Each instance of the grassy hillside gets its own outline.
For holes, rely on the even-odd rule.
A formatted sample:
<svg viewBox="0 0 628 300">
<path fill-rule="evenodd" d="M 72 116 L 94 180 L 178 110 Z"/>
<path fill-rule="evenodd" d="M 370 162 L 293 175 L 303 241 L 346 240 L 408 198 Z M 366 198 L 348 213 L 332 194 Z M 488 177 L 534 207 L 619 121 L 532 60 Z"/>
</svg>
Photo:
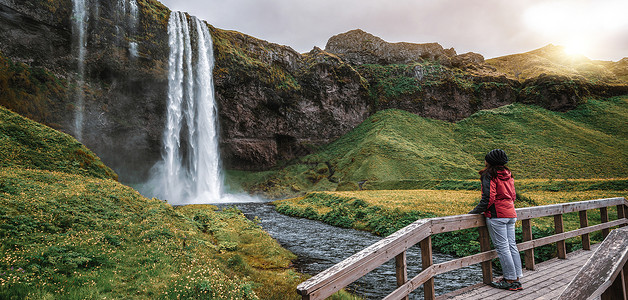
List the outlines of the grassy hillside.
<svg viewBox="0 0 628 300">
<path fill-rule="evenodd" d="M 271 196 L 294 195 L 305 191 L 328 190 L 357 190 L 361 181 L 365 181 L 363 188 L 405 189 L 412 188 L 432 188 L 439 185 L 452 185 L 451 181 L 473 179 L 477 177 L 477 170 L 482 169 L 486 152 L 494 148 L 504 149 L 509 155 L 511 160 L 510 166 L 518 178 L 622 178 L 628 174 L 628 96 L 600 100 L 590 99 L 576 109 L 565 113 L 551 111 L 535 106 L 513 104 L 491 110 L 481 111 L 462 121 L 455 124 L 423 118 L 401 110 L 387 110 L 376 113 L 350 132 L 336 141 L 324 147 L 317 153 L 293 162 L 281 170 L 259 173 L 240 174 L 243 188 Z M 454 184 L 462 188 L 469 185 L 462 181 Z"/>
<path fill-rule="evenodd" d="M 64 173 L 86 175 L 91 177 L 117 179 L 117 174 L 103 163 L 96 155 L 69 135 L 57 131 L 12 112 L 0 105 L 0 167 L 13 167 L 66 172 Z"/>
<path fill-rule="evenodd" d="M 278 299 L 288 292 L 298 296 L 293 291 L 303 276 L 287 268 L 294 255 L 282 248 L 256 224 L 248 220 L 238 210 L 215 211 L 210 207 L 187 207 L 176 209 L 159 200 L 145 198 L 135 191 L 112 180 L 48 171 L 0 168 L 0 253 L 0 299 L 47 299 L 60 297 L 70 299 L 98 298 L 131 299 L 163 298 L 168 299 L 188 298 L 203 299 Z"/>
<path fill-rule="evenodd" d="M 486 60 L 487 63 L 493 66 L 499 71 L 511 78 L 516 79 L 521 81 L 537 77 L 542 74 L 563 76 L 573 79 L 585 79 L 594 83 L 600 82 L 609 83 L 621 83 L 626 84 L 625 73 L 626 72 L 625 63 L 619 62 L 615 63 L 613 62 L 597 61 L 591 60 L 581 55 L 570 55 L 566 53 L 564 47 L 550 44 L 542 48 L 523 53 L 505 56 Z"/>
<path fill-rule="evenodd" d="M 0 299 L 278 299 L 299 299 L 295 286 L 306 278 L 290 267 L 295 256 L 283 248 L 256 224 L 234 208 L 218 211 L 212 206 L 188 206 L 175 208 L 160 200 L 146 198 L 131 188 L 117 182 L 115 174 L 91 152 L 71 137 L 29 120 L 0 107 Z"/>
<path fill-rule="evenodd" d="M 628 133 L 628 96 L 603 101 L 591 99 L 577 109 L 566 113 L 559 113 L 520 104 L 515 104 L 488 111 L 482 111 L 456 124 L 456 139 L 463 151 L 474 154 L 478 161 L 482 161 L 486 151 L 495 148 L 505 149 L 511 159 L 510 165 L 520 178 L 601 178 L 624 177 L 628 174 Z"/>
</svg>

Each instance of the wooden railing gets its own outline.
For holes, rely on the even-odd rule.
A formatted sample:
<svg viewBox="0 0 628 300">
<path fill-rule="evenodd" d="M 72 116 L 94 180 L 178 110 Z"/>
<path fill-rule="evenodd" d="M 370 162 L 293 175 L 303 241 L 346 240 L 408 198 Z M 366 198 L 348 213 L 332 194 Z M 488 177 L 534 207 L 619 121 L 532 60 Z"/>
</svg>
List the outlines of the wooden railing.
<svg viewBox="0 0 628 300">
<path fill-rule="evenodd" d="M 481 263 L 484 283 L 489 283 L 493 280 L 491 260 L 497 257 L 496 250 L 490 250 L 490 240 L 484 217 L 480 215 L 468 214 L 418 220 L 309 279 L 297 286 L 297 290 L 303 299 L 323 299 L 340 290 L 381 265 L 394 258 L 396 269 L 397 289 L 383 299 L 406 299 L 411 292 L 423 285 L 425 299 L 435 299 L 434 276 L 464 267 Z M 519 251 L 525 251 L 525 267 L 534 270 L 534 248 L 556 242 L 559 258 L 566 258 L 565 239 L 581 236 L 584 249 L 590 249 L 589 233 L 601 230 L 604 237 L 608 236 L 611 227 L 628 224 L 626 217 L 628 210 L 628 202 L 624 197 L 612 198 L 516 209 L 518 220 L 522 220 L 523 242 L 518 244 Z M 460 230 L 478 227 L 480 239 L 481 253 L 433 265 L 431 236 L 435 234 Z M 533 239 L 530 219 L 553 216 L 555 225 L 555 235 Z M 415 244 L 420 244 L 422 271 L 410 280 L 407 276 L 406 250 Z M 581 228 L 564 233 L 563 213 L 579 212 Z M 587 210 L 599 209 L 602 223 L 592 226 L 588 226 Z M 609 222 L 608 207 L 617 206 L 617 220 Z"/>
<path fill-rule="evenodd" d="M 587 299 L 595 299 L 599 297 L 603 300 L 610 299 L 628 299 L 628 227 L 624 227 L 613 231 L 600 245 L 559 297 L 558 300 Z"/>
</svg>

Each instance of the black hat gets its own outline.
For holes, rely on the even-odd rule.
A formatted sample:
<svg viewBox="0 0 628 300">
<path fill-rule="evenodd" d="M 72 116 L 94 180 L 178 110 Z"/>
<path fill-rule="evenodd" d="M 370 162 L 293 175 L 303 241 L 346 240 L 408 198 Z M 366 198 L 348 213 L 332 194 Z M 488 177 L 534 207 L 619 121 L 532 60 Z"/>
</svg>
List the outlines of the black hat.
<svg viewBox="0 0 628 300">
<path fill-rule="evenodd" d="M 503 150 L 499 149 L 495 149 L 491 151 L 485 156 L 485 160 L 490 164 L 495 166 L 496 165 L 503 165 L 507 163 L 508 162 L 508 158 L 506 154 Z"/>
</svg>

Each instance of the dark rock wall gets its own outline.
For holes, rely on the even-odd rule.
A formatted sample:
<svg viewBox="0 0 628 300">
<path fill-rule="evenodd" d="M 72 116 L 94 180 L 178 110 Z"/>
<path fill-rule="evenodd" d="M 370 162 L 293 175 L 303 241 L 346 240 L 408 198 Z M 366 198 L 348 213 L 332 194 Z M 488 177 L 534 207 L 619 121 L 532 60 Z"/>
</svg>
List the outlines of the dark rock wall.
<svg viewBox="0 0 628 300">
<path fill-rule="evenodd" d="M 87 55 L 85 61 L 85 109 L 83 143 L 98 154 L 104 162 L 118 172 L 122 181 L 134 181 L 145 176 L 149 168 L 159 157 L 165 110 L 165 97 L 167 90 L 167 15 L 153 13 L 160 10 L 167 12 L 167 8 L 155 1 L 139 1 L 140 14 L 136 28 L 131 28 L 119 12 L 117 0 L 88 1 Z M 17 63 L 23 63 L 32 68 L 45 68 L 64 81 L 64 95 L 51 101 L 49 109 L 55 109 L 52 119 L 33 118 L 70 134 L 74 134 L 74 108 L 78 66 L 74 36 L 71 21 L 73 3 L 69 0 L 46 1 L 42 0 L 29 1 L 0 0 L 0 50 L 4 56 Z M 139 56 L 132 56 L 129 50 L 129 41 L 138 43 Z M 8 105 L 10 109 L 20 112 L 19 108 Z"/>
<path fill-rule="evenodd" d="M 267 169 L 280 162 L 304 155 L 348 132 L 375 111 L 388 108 L 399 108 L 427 117 L 457 122 L 481 109 L 488 109 L 518 101 L 535 104 L 557 110 L 571 109 L 594 91 L 609 95 L 626 92 L 625 87 L 591 86 L 561 78 L 544 77 L 522 83 L 509 79 L 484 62 L 484 57 L 475 53 L 458 54 L 452 49 L 445 49 L 438 44 L 388 43 L 359 29 L 332 37 L 324 50 L 316 48 L 308 53 L 301 54 L 288 47 L 270 43 L 238 32 L 221 30 L 210 26 L 214 45 L 216 64 L 214 71 L 215 91 L 219 109 L 221 153 L 226 168 L 257 170 Z M 87 0 L 90 8 L 87 42 L 85 97 L 85 118 L 83 142 L 119 174 L 122 182 L 142 182 L 153 164 L 160 159 L 162 134 L 165 121 L 167 95 L 168 41 L 167 26 L 170 10 L 155 0 L 138 0 L 139 20 L 134 27 L 120 11 L 117 0 Z M 28 111 L 29 116 L 70 134 L 74 133 L 74 106 L 76 90 L 77 59 L 71 21 L 72 0 L 0 0 L 0 49 L 2 56 L 14 63 L 50 71 L 63 85 L 62 91 L 54 94 L 39 112 Z M 20 99 L 10 101 L 0 98 L 0 103 L 20 113 L 28 112 L 18 104 Z M 138 56 L 131 55 L 129 42 L 137 43 Z M 9 90 L 19 88 L 9 78 Z"/>
</svg>

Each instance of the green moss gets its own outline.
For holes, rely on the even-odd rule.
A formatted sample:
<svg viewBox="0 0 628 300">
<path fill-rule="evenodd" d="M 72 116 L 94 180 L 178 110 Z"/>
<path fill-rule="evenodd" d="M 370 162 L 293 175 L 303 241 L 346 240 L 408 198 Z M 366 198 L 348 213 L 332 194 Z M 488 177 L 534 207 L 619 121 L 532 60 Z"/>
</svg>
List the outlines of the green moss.
<svg viewBox="0 0 628 300">
<path fill-rule="evenodd" d="M 295 256 L 283 248 L 254 222 L 249 220 L 235 207 L 218 212 L 213 206 L 187 206 L 176 209 L 158 199 L 147 199 L 132 189 L 111 180 L 73 174 L 6 167 L 0 167 L 0 269 L 3 284 L 0 288 L 0 299 L 81 298 L 144 299 L 160 298 L 171 299 L 191 298 L 198 299 L 299 299 L 295 286 L 306 278 L 289 267 Z"/>
<path fill-rule="evenodd" d="M 8 110 L 0 106 L 0 167 L 19 167 L 62 172 L 92 176 L 98 178 L 106 178 L 117 179 L 117 174 L 112 170 L 104 165 L 96 155 L 69 135 L 61 133 L 43 125 L 30 120 Z"/>
<path fill-rule="evenodd" d="M 263 60 L 263 56 L 276 52 L 275 47 L 285 51 L 281 46 L 273 45 L 235 31 L 226 31 L 210 26 L 214 45 L 216 65 L 220 67 L 215 70 L 215 76 L 220 77 L 238 76 L 245 78 L 251 78 L 275 90 L 285 92 L 290 92 L 299 91 L 301 88 L 299 83 L 295 76 L 283 66 L 277 63 L 269 63 Z"/>
<path fill-rule="evenodd" d="M 287 201 L 279 201 L 274 203 L 278 212 L 292 216 L 303 217 L 322 221 L 331 225 L 346 228 L 354 228 L 371 231 L 376 234 L 386 236 L 411 223 L 418 219 L 423 218 L 435 217 L 436 215 L 427 212 L 413 211 L 408 212 L 395 209 L 391 209 L 381 206 L 377 206 L 369 205 L 364 201 L 360 199 L 322 193 L 309 193 L 304 197 Z"/>
<path fill-rule="evenodd" d="M 4 106 L 29 118 L 55 127 L 55 122 L 58 118 L 57 114 L 63 114 L 66 110 L 65 103 L 67 103 L 67 81 L 58 78 L 48 70 L 40 67 L 31 67 L 23 63 L 15 62 L 4 56 L 0 51 L 0 105 Z"/>
</svg>

